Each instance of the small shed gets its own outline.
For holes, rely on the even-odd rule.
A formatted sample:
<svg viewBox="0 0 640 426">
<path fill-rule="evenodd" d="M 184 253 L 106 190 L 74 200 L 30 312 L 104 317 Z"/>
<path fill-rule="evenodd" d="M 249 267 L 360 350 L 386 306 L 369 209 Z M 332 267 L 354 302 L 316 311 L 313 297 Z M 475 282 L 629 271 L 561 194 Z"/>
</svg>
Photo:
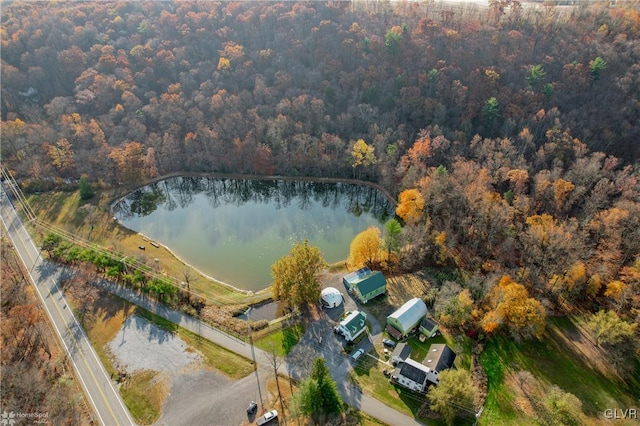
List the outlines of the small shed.
<svg viewBox="0 0 640 426">
<path fill-rule="evenodd" d="M 399 364 L 403 362 L 408 359 L 411 353 L 412 349 L 410 346 L 403 342 L 400 342 L 393 351 L 391 357 L 391 362 L 394 366 Z"/>
<path fill-rule="evenodd" d="M 434 337 L 438 329 L 438 324 L 431 318 L 426 317 L 421 321 L 419 329 L 420 333 L 429 338 Z"/>
<path fill-rule="evenodd" d="M 340 323 L 335 329 L 335 331 L 343 335 L 347 341 L 352 341 L 356 339 L 359 335 L 366 331 L 366 314 L 362 312 L 356 310 L 348 314 Z"/>
<path fill-rule="evenodd" d="M 425 303 L 419 298 L 413 298 L 402 305 L 399 309 L 395 311 L 387 317 L 387 330 L 391 335 L 397 339 L 403 338 L 410 334 L 420 323 L 427 313 L 428 311 Z"/>
<path fill-rule="evenodd" d="M 341 292 L 337 289 L 333 287 L 327 287 L 321 291 L 321 299 L 323 306 L 330 308 L 339 307 L 343 302 L 343 296 Z"/>
<path fill-rule="evenodd" d="M 364 277 L 372 272 L 369 268 L 362 268 L 356 271 L 355 271 L 343 276 L 343 283 L 348 291 L 352 291 L 352 284 L 359 281 Z"/>
<path fill-rule="evenodd" d="M 375 297 L 386 292 L 386 280 L 381 271 L 369 271 L 369 273 L 351 281 L 351 292 L 360 302 L 364 304 Z"/>
</svg>

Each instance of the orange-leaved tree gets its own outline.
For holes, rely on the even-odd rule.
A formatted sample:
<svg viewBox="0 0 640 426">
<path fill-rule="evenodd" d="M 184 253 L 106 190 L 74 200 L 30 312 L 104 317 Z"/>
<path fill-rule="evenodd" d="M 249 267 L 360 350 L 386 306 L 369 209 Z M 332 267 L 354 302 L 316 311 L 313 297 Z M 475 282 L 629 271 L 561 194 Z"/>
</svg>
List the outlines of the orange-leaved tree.
<svg viewBox="0 0 640 426">
<path fill-rule="evenodd" d="M 544 331 L 546 315 L 545 309 L 539 301 L 529 296 L 527 289 L 522 285 L 512 280 L 510 276 L 504 275 L 487 296 L 491 308 L 485 315 L 482 321 L 482 326 L 485 332 L 490 333 L 502 327 L 506 328 L 516 338 L 540 337 Z"/>
</svg>

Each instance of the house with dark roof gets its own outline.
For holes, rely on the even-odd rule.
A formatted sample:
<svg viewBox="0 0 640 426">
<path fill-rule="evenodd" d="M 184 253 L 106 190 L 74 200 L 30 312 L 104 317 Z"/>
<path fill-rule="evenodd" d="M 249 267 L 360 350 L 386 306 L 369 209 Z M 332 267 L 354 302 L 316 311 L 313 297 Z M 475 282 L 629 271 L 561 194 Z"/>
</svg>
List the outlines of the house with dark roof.
<svg viewBox="0 0 640 426">
<path fill-rule="evenodd" d="M 409 358 L 408 358 L 394 370 L 391 377 L 393 381 L 406 388 L 419 392 L 424 392 L 427 386 L 428 377 L 430 372 L 429 368 Z"/>
<path fill-rule="evenodd" d="M 438 373 L 453 367 L 456 355 L 446 344 L 432 344 L 429 349 L 422 363 L 432 372 L 428 375 L 428 379 L 431 383 L 436 384 L 439 382 Z"/>
<path fill-rule="evenodd" d="M 351 341 L 355 340 L 358 336 L 366 331 L 366 313 L 358 311 L 353 311 L 348 314 L 339 324 L 335 329 L 335 331 L 343 335 L 347 341 Z"/>
<path fill-rule="evenodd" d="M 432 318 L 425 317 L 421 322 L 419 328 L 420 333 L 426 337 L 430 338 L 435 336 L 438 329 L 438 324 Z"/>
<path fill-rule="evenodd" d="M 396 348 L 393 351 L 391 357 L 391 363 L 395 366 L 403 362 L 408 359 L 411 353 L 412 349 L 410 346 L 403 342 L 397 344 Z"/>
</svg>

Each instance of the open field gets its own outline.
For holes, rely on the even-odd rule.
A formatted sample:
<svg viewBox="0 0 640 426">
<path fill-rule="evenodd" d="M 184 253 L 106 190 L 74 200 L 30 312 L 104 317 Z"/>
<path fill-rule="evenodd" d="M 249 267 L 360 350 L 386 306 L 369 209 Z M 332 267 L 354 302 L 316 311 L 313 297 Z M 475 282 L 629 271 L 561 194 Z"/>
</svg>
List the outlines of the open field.
<svg viewBox="0 0 640 426">
<path fill-rule="evenodd" d="M 640 370 L 637 360 L 635 376 L 627 378 L 627 384 L 618 377 L 604 374 L 590 360 L 586 359 L 573 348 L 567 345 L 567 339 L 577 331 L 570 318 L 549 318 L 548 331 L 541 340 L 518 343 L 506 337 L 496 337 L 488 342 L 481 358 L 489 379 L 489 389 L 484 412 L 481 418 L 483 424 L 489 425 L 508 424 L 535 424 L 535 419 L 543 415 L 533 396 L 546 393 L 551 385 L 555 385 L 579 398 L 582 403 L 582 410 L 586 416 L 586 423 L 598 424 L 604 421 L 603 413 L 607 409 L 625 407 L 637 407 L 640 396 L 640 390 L 637 386 L 637 377 Z M 620 420 L 621 425 L 626 423 Z"/>
</svg>

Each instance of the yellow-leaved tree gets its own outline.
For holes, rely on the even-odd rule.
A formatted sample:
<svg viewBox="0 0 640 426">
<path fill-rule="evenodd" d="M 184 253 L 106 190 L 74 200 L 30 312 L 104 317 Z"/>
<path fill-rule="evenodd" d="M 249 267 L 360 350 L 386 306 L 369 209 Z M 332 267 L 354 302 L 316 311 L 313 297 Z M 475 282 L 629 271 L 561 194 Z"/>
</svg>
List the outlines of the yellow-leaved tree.
<svg viewBox="0 0 640 426">
<path fill-rule="evenodd" d="M 381 247 L 381 233 L 380 229 L 374 226 L 371 226 L 354 237 L 351 243 L 350 248 L 349 264 L 351 268 L 358 269 L 364 266 L 370 267 L 374 265 L 378 260 Z"/>
<path fill-rule="evenodd" d="M 405 223 L 410 224 L 418 222 L 421 219 L 425 204 L 424 198 L 418 190 L 414 188 L 405 190 L 400 193 L 398 199 L 398 204 L 396 208 L 396 213 Z"/>
<path fill-rule="evenodd" d="M 306 239 L 303 243 L 296 242 L 290 253 L 277 261 L 271 266 L 273 281 L 271 288 L 275 298 L 285 300 L 290 307 L 302 308 L 308 304 L 316 303 L 320 296 L 320 282 L 317 274 L 328 265 L 318 247 L 309 245 Z"/>
</svg>

